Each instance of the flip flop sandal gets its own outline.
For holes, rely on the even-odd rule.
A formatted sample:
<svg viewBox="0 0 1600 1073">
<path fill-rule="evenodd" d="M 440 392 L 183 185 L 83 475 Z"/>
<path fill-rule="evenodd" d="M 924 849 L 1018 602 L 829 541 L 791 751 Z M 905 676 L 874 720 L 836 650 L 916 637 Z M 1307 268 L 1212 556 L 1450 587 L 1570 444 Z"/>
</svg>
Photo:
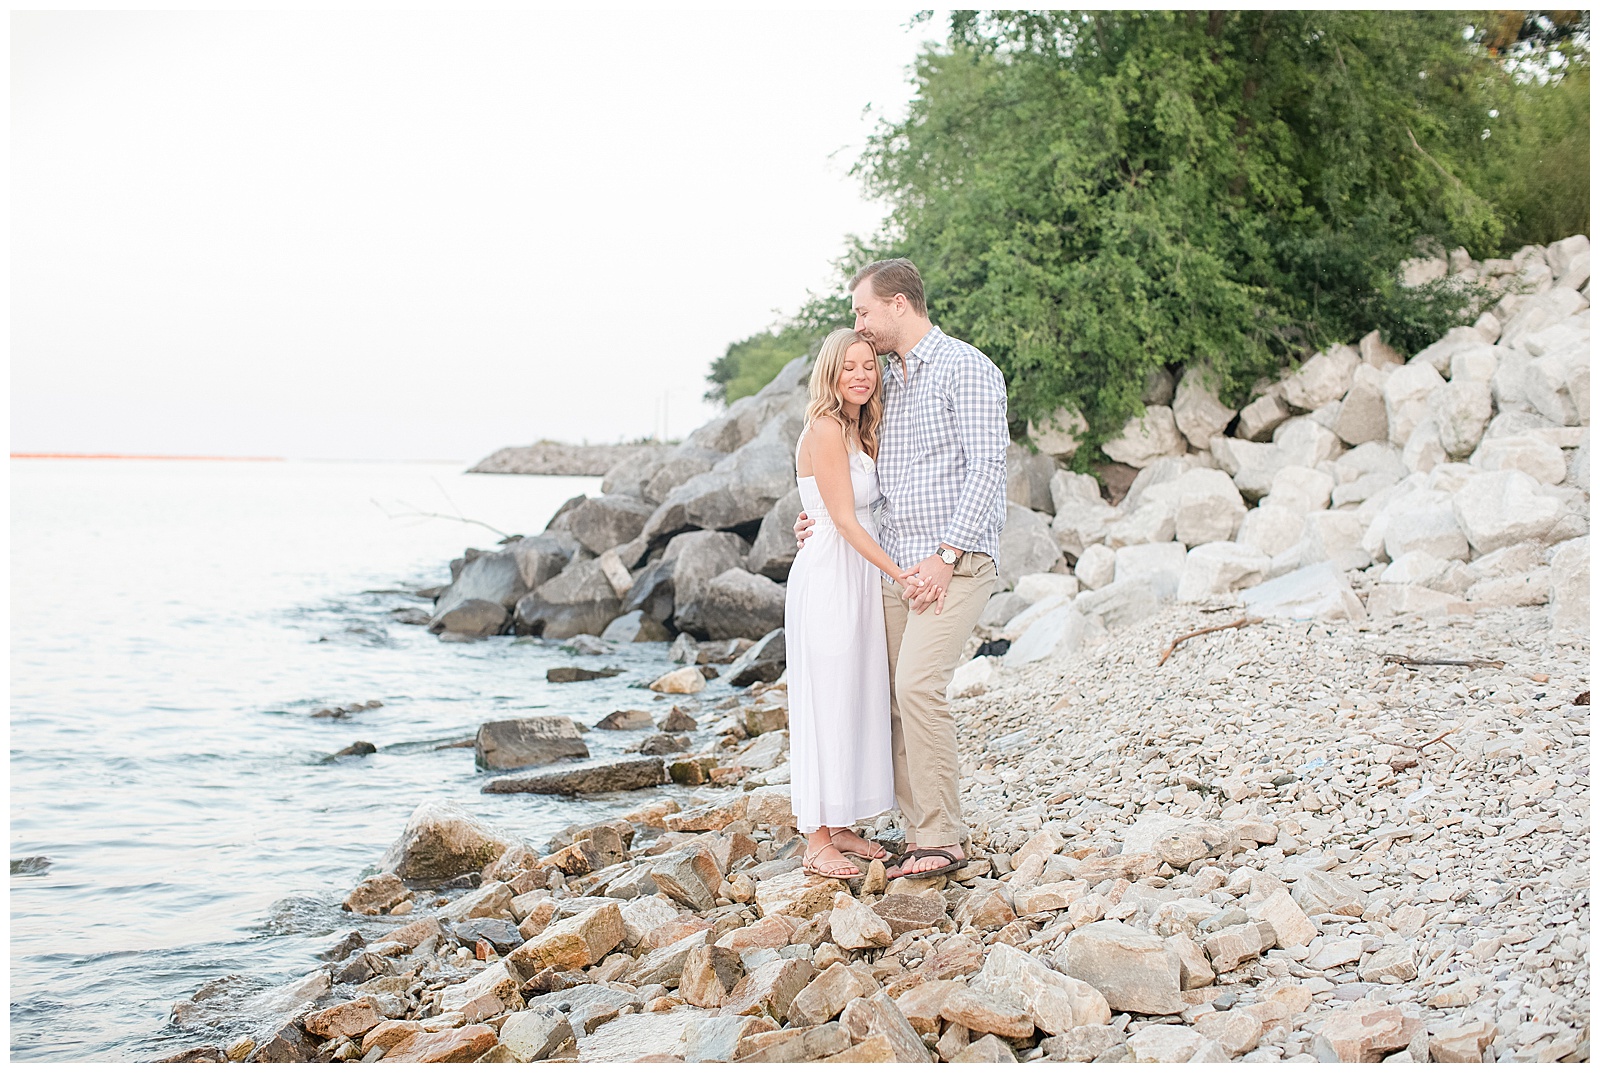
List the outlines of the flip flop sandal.
<svg viewBox="0 0 1600 1073">
<path fill-rule="evenodd" d="M 904 871 L 888 878 L 924 878 L 947 874 L 958 870 L 970 863 L 968 859 L 956 857 L 947 851 L 936 849 L 918 849 L 909 851 L 894 863 L 897 867 L 909 861 L 925 858 L 938 857 L 950 862 L 943 866 L 926 870 Z"/>
<path fill-rule="evenodd" d="M 812 855 L 802 857 L 802 872 L 812 876 L 845 881 L 863 878 L 865 873 L 848 861 L 844 861 L 837 865 L 818 867 L 815 863 L 820 856 L 826 852 L 826 848 Z M 853 869 L 850 873 L 840 872 L 841 868 Z"/>
</svg>

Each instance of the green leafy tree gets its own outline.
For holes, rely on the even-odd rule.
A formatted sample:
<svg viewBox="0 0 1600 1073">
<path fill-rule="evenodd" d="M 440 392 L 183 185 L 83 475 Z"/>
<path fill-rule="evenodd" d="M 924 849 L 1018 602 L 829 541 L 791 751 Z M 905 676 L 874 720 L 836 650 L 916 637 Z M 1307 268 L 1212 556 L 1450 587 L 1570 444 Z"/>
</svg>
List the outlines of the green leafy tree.
<svg viewBox="0 0 1600 1073">
<path fill-rule="evenodd" d="M 1498 144 L 1492 178 L 1496 196 L 1508 223 L 1503 245 L 1508 251 L 1526 244 L 1543 244 L 1590 230 L 1590 33 L 1589 11 L 1552 12 L 1498 12 L 1481 33 L 1484 47 L 1502 60 L 1515 79 L 1506 112 L 1484 130 Z"/>
<path fill-rule="evenodd" d="M 1488 54 L 1463 35 L 1463 19 L 1441 12 L 1052 12 L 958 12 L 947 43 L 922 55 L 915 75 L 918 91 L 905 121 L 881 130 L 859 167 L 870 191 L 894 206 L 878 254 L 909 256 L 925 274 L 934 319 L 990 354 L 1008 375 L 1017 425 L 1066 403 L 1084 413 L 1095 441 L 1110 436 L 1139 408 L 1140 390 L 1154 367 L 1204 362 L 1225 396 L 1237 402 L 1255 379 L 1322 345 L 1380 328 L 1401 347 L 1417 347 L 1457 317 L 1464 297 L 1437 288 L 1408 292 L 1394 284 L 1394 268 L 1424 236 L 1485 253 L 1497 248 L 1504 221 L 1480 190 L 1488 162 L 1480 119 L 1504 92 L 1504 79 Z"/>
</svg>

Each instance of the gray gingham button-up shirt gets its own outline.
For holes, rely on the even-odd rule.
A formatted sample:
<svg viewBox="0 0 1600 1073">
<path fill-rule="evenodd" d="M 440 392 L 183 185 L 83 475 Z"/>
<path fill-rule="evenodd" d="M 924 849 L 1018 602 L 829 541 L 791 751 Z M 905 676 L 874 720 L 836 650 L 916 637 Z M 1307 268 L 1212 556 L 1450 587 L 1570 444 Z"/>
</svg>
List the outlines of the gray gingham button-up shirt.
<svg viewBox="0 0 1600 1073">
<path fill-rule="evenodd" d="M 908 568 L 935 553 L 942 542 L 958 549 L 996 555 L 1005 518 L 1006 452 L 1009 441 L 1004 375 L 981 351 L 934 328 L 901 360 L 888 362 L 884 377 L 884 414 L 876 469 L 884 504 L 880 522 L 880 544 L 894 561 Z"/>
</svg>

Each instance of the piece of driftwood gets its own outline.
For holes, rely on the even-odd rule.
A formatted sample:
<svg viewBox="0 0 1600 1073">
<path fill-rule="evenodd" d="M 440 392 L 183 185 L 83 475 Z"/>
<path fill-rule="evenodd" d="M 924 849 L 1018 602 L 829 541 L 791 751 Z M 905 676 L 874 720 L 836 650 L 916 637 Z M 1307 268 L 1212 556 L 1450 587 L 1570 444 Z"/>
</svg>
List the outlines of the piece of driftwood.
<svg viewBox="0 0 1600 1073">
<path fill-rule="evenodd" d="M 1378 742 L 1396 747 L 1420 751 L 1432 745 L 1442 743 L 1453 752 L 1457 752 L 1449 742 L 1444 740 L 1450 735 L 1461 729 L 1461 724 L 1442 733 L 1427 741 L 1417 745 L 1389 740 L 1374 734 L 1373 738 Z"/>
<path fill-rule="evenodd" d="M 1227 623 L 1202 628 L 1180 635 L 1167 645 L 1158 660 L 1157 667 L 1162 666 L 1182 642 L 1202 635 L 1259 623 L 1261 619 L 1246 616 Z"/>
<path fill-rule="evenodd" d="M 1434 658 L 1417 658 L 1391 653 L 1383 655 L 1383 661 L 1409 667 L 1432 666 L 1453 666 L 1475 668 L 1501 668 L 1505 666 L 1504 661 L 1498 660 L 1472 659 L 1461 660 Z"/>
</svg>

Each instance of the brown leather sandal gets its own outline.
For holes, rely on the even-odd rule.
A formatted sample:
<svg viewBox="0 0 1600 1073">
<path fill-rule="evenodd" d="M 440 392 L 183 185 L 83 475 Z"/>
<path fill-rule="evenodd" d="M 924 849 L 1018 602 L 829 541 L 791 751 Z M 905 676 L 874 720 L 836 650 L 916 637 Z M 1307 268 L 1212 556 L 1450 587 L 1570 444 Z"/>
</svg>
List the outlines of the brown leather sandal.
<svg viewBox="0 0 1600 1073">
<path fill-rule="evenodd" d="M 939 867 L 923 870 L 902 870 L 897 873 L 889 873 L 888 878 L 892 879 L 905 878 L 924 878 L 947 874 L 958 870 L 970 863 L 967 858 L 955 856 L 952 852 L 940 849 L 928 848 L 907 851 L 894 863 L 897 868 L 912 860 L 935 857 L 943 859 L 949 863 Z"/>
</svg>

